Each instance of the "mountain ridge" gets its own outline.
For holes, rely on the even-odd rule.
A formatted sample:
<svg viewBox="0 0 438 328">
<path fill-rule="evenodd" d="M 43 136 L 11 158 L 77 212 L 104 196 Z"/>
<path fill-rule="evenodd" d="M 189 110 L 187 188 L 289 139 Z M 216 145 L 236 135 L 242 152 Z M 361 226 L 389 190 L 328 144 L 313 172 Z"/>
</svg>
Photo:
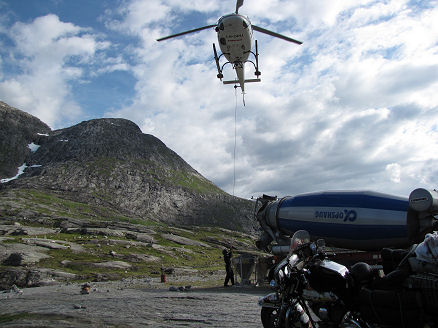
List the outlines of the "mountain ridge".
<svg viewBox="0 0 438 328">
<path fill-rule="evenodd" d="M 149 220 L 163 222 L 173 225 L 215 226 L 249 232 L 254 231 L 256 226 L 251 214 L 252 203 L 227 194 L 201 175 L 159 139 L 151 135 L 142 133 L 136 124 L 126 119 L 114 118 L 92 119 L 63 129 L 52 130 L 37 118 L 1 102 L 2 114 L 5 118 L 0 124 L 2 129 L 7 125 L 15 127 L 15 132 L 8 131 L 9 144 L 16 145 L 19 157 L 5 156 L 9 161 L 0 166 L 1 172 L 9 172 L 9 177 L 13 176 L 11 169 L 15 164 L 15 169 L 25 161 L 27 168 L 19 178 L 0 185 L 2 189 L 37 190 L 68 200 L 91 205 L 105 207 L 138 220 Z M 9 151 L 12 147 L 2 147 L 2 155 Z"/>
</svg>

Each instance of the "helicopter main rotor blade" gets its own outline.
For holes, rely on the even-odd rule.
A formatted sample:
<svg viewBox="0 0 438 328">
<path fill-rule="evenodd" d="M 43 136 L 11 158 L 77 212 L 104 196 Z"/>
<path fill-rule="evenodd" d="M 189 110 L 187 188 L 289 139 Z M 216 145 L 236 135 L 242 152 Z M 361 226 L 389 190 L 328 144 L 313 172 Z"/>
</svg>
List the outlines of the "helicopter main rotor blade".
<svg viewBox="0 0 438 328">
<path fill-rule="evenodd" d="M 302 42 L 286 36 L 280 34 L 263 28 L 253 25 L 251 25 L 253 29 L 253 30 L 270 35 L 287 41 L 295 43 L 301 45 L 302 43 Z"/>
<path fill-rule="evenodd" d="M 216 24 L 212 24 L 214 25 L 210 25 L 194 29 L 179 33 L 164 37 L 157 39 L 157 41 L 161 41 L 176 37 L 178 37 L 187 34 L 192 33 L 217 26 Z"/>
</svg>

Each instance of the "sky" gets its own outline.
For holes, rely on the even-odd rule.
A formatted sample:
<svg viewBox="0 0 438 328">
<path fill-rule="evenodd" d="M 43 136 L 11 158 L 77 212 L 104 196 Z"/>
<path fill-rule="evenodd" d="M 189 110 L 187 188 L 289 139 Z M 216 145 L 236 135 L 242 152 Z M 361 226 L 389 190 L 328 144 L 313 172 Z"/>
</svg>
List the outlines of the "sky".
<svg viewBox="0 0 438 328">
<path fill-rule="evenodd" d="M 204 176 L 229 193 L 244 198 L 266 194 L 281 196 L 324 190 L 369 190 L 405 196 L 418 187 L 434 189 L 438 183 L 438 1 L 400 0 L 331 0 L 246 0 L 238 13 L 249 17 L 251 23 L 303 41 L 301 46 L 255 32 L 253 38 L 258 40 L 261 83 L 246 84 L 245 107 L 239 90 L 218 81 L 212 46 L 217 40 L 214 28 L 158 43 L 157 38 L 218 22 L 218 18 L 235 10 L 235 1 L 173 0 L 0 0 L 0 100 L 38 117 L 53 129 L 65 128 L 85 120 L 106 117 L 120 117 L 134 121 L 143 132 L 156 136 Z M 227 64 L 224 76 L 233 78 L 233 70 Z M 247 75 L 252 76 L 254 69 L 246 64 Z"/>
</svg>

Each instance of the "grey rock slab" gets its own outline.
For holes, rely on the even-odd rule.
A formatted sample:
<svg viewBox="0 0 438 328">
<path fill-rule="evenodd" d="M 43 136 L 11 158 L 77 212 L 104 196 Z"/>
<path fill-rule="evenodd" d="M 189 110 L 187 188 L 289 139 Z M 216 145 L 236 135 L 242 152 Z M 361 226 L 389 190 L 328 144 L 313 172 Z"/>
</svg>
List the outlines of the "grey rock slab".
<svg viewBox="0 0 438 328">
<path fill-rule="evenodd" d="M 15 225 L 0 225 L 0 234 L 3 235 L 39 235 L 52 234 L 58 232 L 58 231 L 59 230 L 50 228 L 42 227 L 33 227 L 21 225 L 17 225 L 13 224 Z"/>
<path fill-rule="evenodd" d="M 195 246 L 199 246 L 207 248 L 211 248 L 211 246 L 205 243 L 180 236 L 171 234 L 162 234 L 161 236 L 165 239 L 172 241 L 178 244 L 185 245 Z"/>
<path fill-rule="evenodd" d="M 94 263 L 91 265 L 98 267 L 114 269 L 127 269 L 131 268 L 131 265 L 129 263 L 122 261 L 110 261 L 106 262 Z"/>
<path fill-rule="evenodd" d="M 126 231 L 127 230 L 117 230 L 109 228 L 84 228 L 86 234 L 97 235 L 109 236 L 118 237 L 125 237 Z"/>
<path fill-rule="evenodd" d="M 28 244 L 33 245 L 44 247 L 50 249 L 68 249 L 69 247 L 65 245 L 58 243 L 58 241 L 48 239 L 32 238 L 27 238 L 22 240 L 24 241 Z"/>
<path fill-rule="evenodd" d="M 168 247 L 157 244 L 152 244 L 151 247 L 156 250 L 162 253 L 163 253 L 167 254 L 171 256 L 175 256 L 175 253 L 171 250 L 173 249 L 172 247 Z"/>
<path fill-rule="evenodd" d="M 154 243 L 155 241 L 154 237 L 150 234 L 149 233 L 145 233 L 129 232 L 130 233 L 126 233 L 126 238 L 133 239 L 140 242 L 149 243 Z"/>
<path fill-rule="evenodd" d="M 26 243 L 26 244 L 39 246 L 51 249 L 70 249 L 74 252 L 85 252 L 85 250 L 81 245 L 71 242 L 67 241 L 55 240 L 39 238 L 26 238 L 22 240 Z"/>
<path fill-rule="evenodd" d="M 149 243 L 146 243 L 138 241 L 128 240 L 123 240 L 113 239 L 107 238 L 109 239 L 92 239 L 87 241 L 87 243 L 94 244 L 105 244 L 109 246 L 114 245 L 118 245 L 127 247 L 149 247 L 153 246 Z"/>
<path fill-rule="evenodd" d="M 152 255 L 142 254 L 130 254 L 127 256 L 135 260 L 143 262 L 158 262 L 162 260 L 158 257 Z"/>
<path fill-rule="evenodd" d="M 18 243 L 10 243 L 6 244 L 2 243 L 4 244 L 0 244 L 0 261 L 4 261 L 6 259 L 13 253 L 19 253 L 22 257 L 21 265 L 33 264 L 40 261 L 42 259 L 51 257 L 45 253 L 49 250 L 43 247 L 31 245 L 22 244 Z"/>
</svg>

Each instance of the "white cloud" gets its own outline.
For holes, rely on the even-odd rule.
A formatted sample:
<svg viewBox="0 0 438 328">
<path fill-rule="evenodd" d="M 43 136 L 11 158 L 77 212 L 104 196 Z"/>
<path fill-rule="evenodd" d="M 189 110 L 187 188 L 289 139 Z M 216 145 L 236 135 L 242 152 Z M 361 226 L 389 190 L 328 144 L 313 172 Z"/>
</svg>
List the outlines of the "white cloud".
<svg viewBox="0 0 438 328">
<path fill-rule="evenodd" d="M 435 0 L 427 9 L 421 2 L 364 0 L 358 1 L 338 0 L 329 2 L 272 0 L 260 1 L 246 1 L 240 14 L 249 15 L 253 23 L 302 40 L 305 44 L 298 46 L 255 32 L 255 37 L 259 42 L 261 83 L 247 84 L 246 107 L 243 109 L 240 91 L 237 96 L 236 194 L 245 197 L 265 192 L 280 195 L 327 189 L 368 189 L 405 195 L 417 187 L 436 187 L 438 172 L 435 168 L 438 151 L 438 53 L 437 39 L 438 7 Z M 212 43 L 217 41 L 214 29 L 159 43 L 155 41 L 158 37 L 178 32 L 192 16 L 201 19 L 199 26 L 212 23 L 221 15 L 235 11 L 235 1 L 131 0 L 105 13 L 102 17 L 108 28 L 108 35 L 114 33 L 120 37 L 117 55 L 110 56 L 104 51 L 114 44 L 99 41 L 92 31 L 73 24 L 61 22 L 55 15 L 44 16 L 29 24 L 17 23 L 10 35 L 18 47 L 13 59 L 20 64 L 21 73 L 0 82 L 0 96 L 7 94 L 11 105 L 30 111 L 48 123 L 66 120 L 64 109 L 79 113 L 80 109 L 72 96 L 70 83 L 84 78 L 85 67 L 100 62 L 94 74 L 119 70 L 131 71 L 136 80 L 135 93 L 129 105 L 114 109 L 111 105 L 103 116 L 118 116 L 133 120 L 147 133 L 154 134 L 185 159 L 198 171 L 230 193 L 233 187 L 234 115 L 236 98 L 233 86 L 223 86 L 218 79 L 212 52 Z M 233 75 L 228 65 L 225 74 Z M 248 64 L 248 74 L 254 74 Z M 125 36 L 130 43 L 122 43 Z"/>
<path fill-rule="evenodd" d="M 360 188 L 406 194 L 419 183 L 433 180 L 433 171 L 421 168 L 429 161 L 436 158 L 436 152 L 426 151 L 437 147 L 434 126 L 424 123 L 437 118 L 438 99 L 432 91 L 436 86 L 437 56 L 433 49 L 433 33 L 415 40 L 407 37 L 433 27 L 436 9 L 413 13 L 406 9 L 406 3 L 396 2 L 379 3 L 364 1 L 361 5 L 338 1 L 327 11 L 317 11 L 312 14 L 325 13 L 317 19 L 307 16 L 297 20 L 303 27 L 304 43 L 300 48 L 256 33 L 261 53 L 262 84 L 247 86 L 247 107 L 242 111 L 239 98 L 239 119 L 237 131 L 237 193 L 246 196 L 256 193 L 270 192 L 281 194 L 324 189 Z M 139 115 L 149 123 L 142 128 L 148 129 L 153 121 L 153 132 L 208 177 L 230 192 L 232 188 L 234 130 L 233 119 L 235 99 L 233 90 L 219 84 L 214 80 L 215 72 L 208 44 L 212 42 L 208 31 L 180 40 L 154 46 L 152 55 L 142 57 L 146 64 L 138 68 L 138 101 L 136 108 L 142 107 L 141 115 L 133 106 L 118 114 L 133 117 Z M 272 23 L 284 21 L 286 15 L 297 16 L 316 6 L 316 2 L 297 6 L 271 1 L 242 6 L 241 13 L 249 12 L 256 18 L 268 17 Z M 430 133 L 427 144 L 419 145 L 418 140 L 422 139 Z M 322 22 L 325 29 L 322 31 L 316 22 Z M 200 66 L 191 64 L 200 60 L 204 63 Z M 420 62 L 413 57 L 428 59 Z M 282 10 L 270 10 L 283 5 Z"/>
<path fill-rule="evenodd" d="M 15 45 L 14 52 L 14 57 L 10 59 L 18 69 L 20 73 L 12 77 L 5 76 L 0 83 L 0 97 L 7 100 L 10 105 L 25 110 L 41 119 L 52 127 L 60 124 L 65 120 L 76 118 L 83 114 L 79 105 L 72 99 L 70 81 L 80 79 L 84 69 L 80 66 L 89 62 L 97 51 L 106 47 L 107 43 L 99 43 L 93 35 L 89 34 L 87 30 L 70 23 L 61 22 L 56 15 L 51 14 L 37 18 L 31 23 L 16 22 L 10 30 L 9 36 Z"/>
<path fill-rule="evenodd" d="M 133 0 L 111 11 L 109 9 L 106 14 L 107 23 L 106 23 L 109 28 L 117 30 L 135 34 L 150 23 L 160 21 L 169 18 L 171 8 L 159 0 Z M 117 18 L 113 19 L 114 15 Z"/>
<path fill-rule="evenodd" d="M 386 170 L 389 174 L 390 176 L 390 180 L 395 183 L 400 183 L 401 179 L 401 167 L 399 164 L 395 163 L 391 163 L 386 166 Z"/>
</svg>

